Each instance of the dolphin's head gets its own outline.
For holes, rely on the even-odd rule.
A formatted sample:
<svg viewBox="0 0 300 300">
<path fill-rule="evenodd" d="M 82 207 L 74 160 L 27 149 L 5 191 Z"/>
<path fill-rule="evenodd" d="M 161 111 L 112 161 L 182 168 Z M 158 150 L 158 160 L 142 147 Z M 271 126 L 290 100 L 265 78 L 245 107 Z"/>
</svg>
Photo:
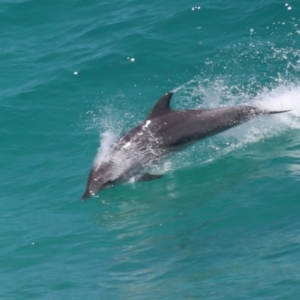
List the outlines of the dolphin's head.
<svg viewBox="0 0 300 300">
<path fill-rule="evenodd" d="M 112 177 L 108 175 L 111 173 L 107 171 L 111 168 L 106 164 L 104 164 L 99 167 L 94 167 L 90 172 L 89 177 L 87 183 L 86 190 L 81 199 L 83 201 L 94 195 L 101 190 L 105 188 L 110 187 L 113 183 Z"/>
</svg>

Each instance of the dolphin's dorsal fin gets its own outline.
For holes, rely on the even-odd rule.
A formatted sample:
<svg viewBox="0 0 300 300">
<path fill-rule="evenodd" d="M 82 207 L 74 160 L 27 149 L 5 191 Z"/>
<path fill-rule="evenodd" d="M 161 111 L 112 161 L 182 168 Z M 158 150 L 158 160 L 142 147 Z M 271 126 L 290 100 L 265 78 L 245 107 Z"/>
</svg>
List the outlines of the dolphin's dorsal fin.
<svg viewBox="0 0 300 300">
<path fill-rule="evenodd" d="M 147 117 L 147 119 L 151 119 L 155 117 L 157 117 L 167 113 L 171 111 L 170 105 L 170 101 L 173 94 L 171 91 L 160 98 L 157 103 L 156 103 Z"/>
</svg>

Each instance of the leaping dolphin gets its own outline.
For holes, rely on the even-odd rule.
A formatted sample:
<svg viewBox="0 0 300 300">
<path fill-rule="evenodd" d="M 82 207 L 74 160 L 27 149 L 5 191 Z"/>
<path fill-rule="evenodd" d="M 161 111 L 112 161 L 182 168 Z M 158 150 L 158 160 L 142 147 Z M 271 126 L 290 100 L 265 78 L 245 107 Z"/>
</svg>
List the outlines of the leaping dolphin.
<svg viewBox="0 0 300 300">
<path fill-rule="evenodd" d="M 109 187 L 119 182 L 124 182 L 129 180 L 140 181 L 153 180 L 161 177 L 163 175 L 155 175 L 148 173 L 149 169 L 158 163 L 169 154 L 174 153 L 183 146 L 187 146 L 192 142 L 220 133 L 260 115 L 283 113 L 289 110 L 279 111 L 269 111 L 255 107 L 243 105 L 239 106 L 210 109 L 183 110 L 177 111 L 170 109 L 170 101 L 173 94 L 174 93 L 170 92 L 161 97 L 155 105 L 143 123 L 132 129 L 110 146 L 110 151 L 99 160 L 95 160 L 94 164 L 88 178 L 86 190 L 81 199 L 85 200 L 105 187 Z"/>
</svg>

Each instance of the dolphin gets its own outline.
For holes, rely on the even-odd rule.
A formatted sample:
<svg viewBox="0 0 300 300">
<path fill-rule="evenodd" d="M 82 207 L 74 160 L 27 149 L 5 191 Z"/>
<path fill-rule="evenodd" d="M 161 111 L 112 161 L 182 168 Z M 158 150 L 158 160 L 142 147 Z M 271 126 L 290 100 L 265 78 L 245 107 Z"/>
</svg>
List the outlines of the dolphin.
<svg viewBox="0 0 300 300">
<path fill-rule="evenodd" d="M 144 122 L 132 129 L 111 145 L 109 151 L 102 157 L 95 160 L 87 181 L 86 190 L 81 199 L 85 200 L 104 188 L 110 187 L 117 183 L 129 181 L 144 181 L 156 179 L 162 177 L 162 175 L 150 174 L 149 170 L 167 156 L 187 146 L 192 143 L 227 130 L 260 115 L 282 113 L 290 110 L 276 111 L 270 111 L 247 105 L 209 109 L 182 110 L 176 111 L 170 108 L 170 101 L 173 93 L 169 92 L 160 98 L 154 106 Z"/>
</svg>

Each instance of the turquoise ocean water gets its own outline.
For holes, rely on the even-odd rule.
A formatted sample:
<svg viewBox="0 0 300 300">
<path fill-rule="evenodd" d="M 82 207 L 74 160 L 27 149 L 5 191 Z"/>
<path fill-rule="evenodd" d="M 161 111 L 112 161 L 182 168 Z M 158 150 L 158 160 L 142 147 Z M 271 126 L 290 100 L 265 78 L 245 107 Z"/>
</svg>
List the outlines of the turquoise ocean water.
<svg viewBox="0 0 300 300">
<path fill-rule="evenodd" d="M 60 1 L 9 0 L 0 2 L 0 111 L 1 171 L 0 299 L 299 299 L 300 286 L 300 2 L 275 0 L 129 1 L 112 0 Z M 157 170 L 164 173 L 163 178 L 150 182 L 120 185 L 104 191 L 85 202 L 81 202 L 88 174 L 99 147 L 108 146 L 110 140 L 141 122 L 159 97 L 170 90 L 175 91 L 171 106 L 176 109 L 217 107 L 225 105 L 252 104 L 269 109 L 293 109 L 289 114 L 259 118 L 222 134 L 202 141 L 160 165 Z"/>
</svg>

